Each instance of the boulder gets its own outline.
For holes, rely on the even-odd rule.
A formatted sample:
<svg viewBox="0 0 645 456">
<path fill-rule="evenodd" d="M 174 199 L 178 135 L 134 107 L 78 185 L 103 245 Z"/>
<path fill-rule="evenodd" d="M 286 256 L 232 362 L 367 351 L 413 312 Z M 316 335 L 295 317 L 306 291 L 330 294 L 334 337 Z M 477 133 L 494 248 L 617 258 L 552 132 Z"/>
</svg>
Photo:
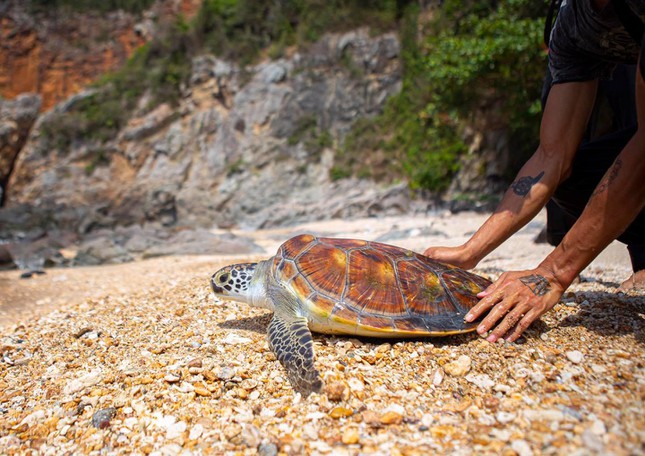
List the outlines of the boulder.
<svg viewBox="0 0 645 456">
<path fill-rule="evenodd" d="M 0 206 L 3 206 L 5 191 L 10 176 L 13 170 L 17 157 L 26 141 L 30 131 L 37 118 L 41 104 L 41 99 L 40 95 L 26 93 L 18 96 L 13 100 L 4 100 L 0 98 Z"/>
</svg>

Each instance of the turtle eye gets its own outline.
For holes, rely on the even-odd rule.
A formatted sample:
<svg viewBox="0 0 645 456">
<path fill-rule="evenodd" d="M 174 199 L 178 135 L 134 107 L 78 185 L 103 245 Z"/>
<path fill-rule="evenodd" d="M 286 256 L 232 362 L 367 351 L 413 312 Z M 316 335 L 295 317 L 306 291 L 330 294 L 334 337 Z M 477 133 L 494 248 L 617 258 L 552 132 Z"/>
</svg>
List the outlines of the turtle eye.
<svg viewBox="0 0 645 456">
<path fill-rule="evenodd" d="M 222 283 L 226 283 L 229 279 L 229 275 L 228 273 L 224 273 L 219 277 L 219 281 Z"/>
</svg>

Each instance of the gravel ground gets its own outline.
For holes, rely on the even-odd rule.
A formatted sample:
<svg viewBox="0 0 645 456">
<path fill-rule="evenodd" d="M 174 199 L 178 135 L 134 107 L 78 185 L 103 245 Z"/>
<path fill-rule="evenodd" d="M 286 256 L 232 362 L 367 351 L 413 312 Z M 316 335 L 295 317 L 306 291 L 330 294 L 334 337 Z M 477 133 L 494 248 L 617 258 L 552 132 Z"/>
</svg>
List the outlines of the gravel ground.
<svg viewBox="0 0 645 456">
<path fill-rule="evenodd" d="M 530 329 L 520 344 L 491 344 L 473 334 L 411 341 L 387 341 L 315 335 L 317 366 L 325 380 L 324 394 L 303 398 L 294 394 L 281 367 L 268 349 L 265 332 L 271 314 L 236 303 L 217 301 L 210 292 L 207 278 L 221 265 L 258 258 L 210 257 L 173 257 L 115 266 L 48 271 L 46 275 L 20 281 L 18 271 L 0 272 L 0 454 L 259 454 L 418 455 L 437 454 L 571 454 L 644 454 L 645 346 L 645 294 L 616 292 L 616 285 L 630 273 L 622 247 L 614 246 L 582 273 L 582 281 L 572 286 L 560 304 Z M 303 231 L 383 240 L 419 251 L 431 244 L 454 244 L 463 241 L 484 219 L 480 214 L 427 218 L 405 218 L 321 223 L 292 229 L 247 233 L 271 253 L 288 236 Z M 477 271 L 494 279 L 503 269 L 533 266 L 550 248 L 530 242 L 544 223 L 540 217 L 479 266 Z"/>
</svg>

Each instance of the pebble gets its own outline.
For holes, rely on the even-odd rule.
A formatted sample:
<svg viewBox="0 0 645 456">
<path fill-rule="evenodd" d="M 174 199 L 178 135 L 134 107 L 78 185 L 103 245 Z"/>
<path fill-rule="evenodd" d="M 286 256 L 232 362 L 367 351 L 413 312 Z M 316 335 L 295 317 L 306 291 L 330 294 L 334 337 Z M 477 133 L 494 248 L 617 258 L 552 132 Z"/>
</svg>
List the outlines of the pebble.
<svg viewBox="0 0 645 456">
<path fill-rule="evenodd" d="M 564 414 L 562 411 L 554 409 L 544 409 L 546 410 L 539 409 L 534 410 L 524 410 L 523 415 L 526 419 L 533 421 L 547 421 L 545 422 L 562 421 L 564 418 Z"/>
<path fill-rule="evenodd" d="M 365 385 L 364 384 L 360 379 L 356 378 L 350 378 L 348 381 L 348 385 L 351 391 L 354 392 L 361 392 L 365 389 Z"/>
<path fill-rule="evenodd" d="M 26 425 L 30 427 L 39 421 L 41 421 L 46 417 L 46 413 L 45 410 L 36 410 L 24 418 L 20 423 L 20 425 Z"/>
<path fill-rule="evenodd" d="M 591 365 L 591 367 L 592 371 L 597 374 L 603 374 L 607 372 L 607 369 L 603 366 L 595 363 Z"/>
<path fill-rule="evenodd" d="M 482 389 L 487 390 L 491 389 L 496 383 L 491 379 L 489 375 L 485 374 L 468 374 L 465 378 L 467 381 L 477 386 Z"/>
<path fill-rule="evenodd" d="M 197 358 L 191 360 L 187 363 L 187 367 L 190 368 L 201 368 L 202 366 L 202 360 Z"/>
<path fill-rule="evenodd" d="M 105 429 L 109 427 L 111 421 L 115 416 L 117 411 L 114 407 L 110 407 L 105 409 L 100 410 L 94 413 L 91 420 L 92 424 L 95 428 L 101 429 Z"/>
<path fill-rule="evenodd" d="M 217 378 L 221 380 L 228 380 L 232 379 L 235 375 L 235 371 L 233 368 L 227 367 L 223 367 L 225 368 L 220 369 L 217 374 Z"/>
<path fill-rule="evenodd" d="M 331 382 L 326 386 L 325 391 L 330 401 L 338 402 L 346 400 L 349 398 L 349 389 L 344 382 L 334 381 L 336 382 Z"/>
<path fill-rule="evenodd" d="M 575 364 L 579 364 L 583 361 L 584 357 L 583 353 L 577 350 L 572 350 L 574 351 L 568 351 L 566 352 L 566 356 L 568 360 Z"/>
<path fill-rule="evenodd" d="M 599 436 L 605 435 L 607 431 L 606 426 L 603 421 L 597 419 L 595 420 L 594 420 L 589 430 L 593 433 Z"/>
<path fill-rule="evenodd" d="M 400 424 L 403 420 L 403 416 L 400 414 L 394 411 L 389 411 L 380 416 L 379 420 L 381 424 L 387 425 L 396 424 Z"/>
<path fill-rule="evenodd" d="M 275 456 L 278 454 L 278 450 L 277 446 L 273 443 L 263 443 L 261 444 L 260 444 L 257 451 L 259 456 Z"/>
<path fill-rule="evenodd" d="M 211 394 L 205 387 L 201 386 L 195 386 L 194 391 L 197 395 L 202 396 L 210 396 Z"/>
<path fill-rule="evenodd" d="M 513 440 L 511 444 L 511 449 L 516 452 L 518 456 L 533 456 L 534 453 L 527 441 L 522 439 Z"/>
<path fill-rule="evenodd" d="M 371 410 L 367 410 L 363 412 L 362 413 L 362 420 L 366 425 L 376 427 L 380 426 L 380 416 L 375 412 Z"/>
<path fill-rule="evenodd" d="M 353 415 L 353 410 L 342 407 L 334 407 L 329 414 L 331 418 L 338 419 L 344 417 L 348 417 Z"/>
<path fill-rule="evenodd" d="M 432 378 L 432 382 L 434 386 L 439 386 L 443 382 L 444 376 L 444 370 L 441 368 L 437 368 L 433 373 Z"/>
<path fill-rule="evenodd" d="M 261 442 L 262 438 L 262 434 L 259 428 L 252 424 L 248 424 L 243 427 L 242 434 L 242 440 L 245 445 L 250 448 L 258 448 Z"/>
<path fill-rule="evenodd" d="M 240 336 L 234 333 L 230 333 L 226 335 L 226 336 L 222 341 L 222 343 L 226 344 L 231 345 L 250 344 L 249 343 L 253 342 L 252 339 L 246 337 Z"/>
<path fill-rule="evenodd" d="M 350 428 L 345 429 L 342 435 L 341 440 L 344 444 L 349 445 L 355 444 L 359 442 L 359 433 L 357 428 L 353 427 L 348 427 Z"/>
<path fill-rule="evenodd" d="M 510 412 L 500 411 L 495 416 L 496 419 L 499 423 L 504 424 L 508 423 L 514 420 L 516 416 L 514 413 Z"/>
<path fill-rule="evenodd" d="M 510 393 L 511 389 L 510 386 L 506 385 L 507 384 L 498 383 L 493 387 L 494 391 L 506 394 Z"/>
<path fill-rule="evenodd" d="M 463 376 L 470 371 L 472 362 L 470 357 L 466 355 L 461 355 L 455 361 L 448 363 L 443 366 L 444 371 L 448 374 L 452 376 L 459 377 Z"/>
<path fill-rule="evenodd" d="M 589 429 L 586 429 L 582 434 L 581 439 L 584 446 L 591 451 L 596 454 L 604 454 L 604 444 L 601 437 L 593 432 Z"/>
<path fill-rule="evenodd" d="M 167 424 L 166 429 L 166 439 L 171 440 L 179 437 L 187 430 L 187 426 L 186 422 L 182 421 L 178 421 L 176 422 L 172 422 Z"/>
<path fill-rule="evenodd" d="M 67 383 L 63 390 L 63 395 L 72 395 L 84 389 L 85 388 L 93 386 L 99 383 L 102 379 L 102 373 L 100 369 L 96 369 L 81 376 Z"/>
</svg>

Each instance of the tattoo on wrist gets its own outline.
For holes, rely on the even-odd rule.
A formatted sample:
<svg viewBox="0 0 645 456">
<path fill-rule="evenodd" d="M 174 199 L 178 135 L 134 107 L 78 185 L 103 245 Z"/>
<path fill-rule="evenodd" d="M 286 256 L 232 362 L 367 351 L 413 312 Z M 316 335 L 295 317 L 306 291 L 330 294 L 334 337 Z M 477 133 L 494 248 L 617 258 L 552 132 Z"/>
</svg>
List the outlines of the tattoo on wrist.
<svg viewBox="0 0 645 456">
<path fill-rule="evenodd" d="M 608 188 L 617 177 L 622 166 L 622 160 L 617 157 L 612 166 L 609 170 L 606 177 L 601 181 L 592 194 L 590 198 L 592 198 L 595 196 L 608 190 Z"/>
<path fill-rule="evenodd" d="M 545 277 L 535 274 L 534 274 L 518 278 L 522 283 L 528 287 L 534 295 L 538 296 L 542 296 L 546 294 L 551 289 L 551 285 Z"/>
<path fill-rule="evenodd" d="M 521 196 L 526 196 L 530 191 L 535 184 L 541 180 L 545 173 L 543 170 L 541 173 L 534 177 L 528 176 L 524 176 L 519 178 L 511 184 L 511 188 L 516 195 Z"/>
</svg>

